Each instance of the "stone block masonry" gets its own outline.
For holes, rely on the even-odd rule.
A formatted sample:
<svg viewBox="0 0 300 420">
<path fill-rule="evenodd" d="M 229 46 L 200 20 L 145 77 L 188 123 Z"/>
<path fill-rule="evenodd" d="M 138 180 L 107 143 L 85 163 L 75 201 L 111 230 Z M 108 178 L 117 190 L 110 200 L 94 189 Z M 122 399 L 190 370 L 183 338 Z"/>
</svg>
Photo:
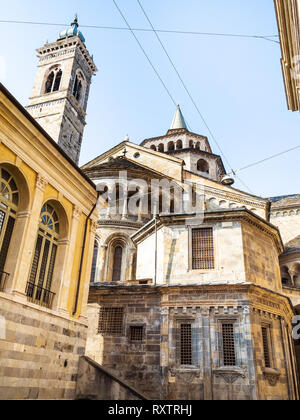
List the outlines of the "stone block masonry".
<svg viewBox="0 0 300 420">
<path fill-rule="evenodd" d="M 0 317 L 5 320 L 5 329 L 0 337 L 0 400 L 29 400 L 33 399 L 70 400 L 75 399 L 75 393 L 78 370 L 79 359 L 85 351 L 87 328 L 85 324 L 71 319 L 64 315 L 60 315 L 52 311 L 17 301 L 10 296 L 0 294 Z"/>
</svg>

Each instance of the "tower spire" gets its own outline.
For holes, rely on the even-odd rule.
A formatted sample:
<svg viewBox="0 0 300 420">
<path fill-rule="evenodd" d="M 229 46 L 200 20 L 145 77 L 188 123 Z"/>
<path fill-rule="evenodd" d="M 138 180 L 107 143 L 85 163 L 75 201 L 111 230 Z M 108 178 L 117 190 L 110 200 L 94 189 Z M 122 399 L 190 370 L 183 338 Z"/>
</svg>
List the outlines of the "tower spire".
<svg viewBox="0 0 300 420">
<path fill-rule="evenodd" d="M 170 130 L 185 129 L 187 130 L 187 126 L 179 105 L 178 104 L 176 112 L 171 125 Z"/>
</svg>

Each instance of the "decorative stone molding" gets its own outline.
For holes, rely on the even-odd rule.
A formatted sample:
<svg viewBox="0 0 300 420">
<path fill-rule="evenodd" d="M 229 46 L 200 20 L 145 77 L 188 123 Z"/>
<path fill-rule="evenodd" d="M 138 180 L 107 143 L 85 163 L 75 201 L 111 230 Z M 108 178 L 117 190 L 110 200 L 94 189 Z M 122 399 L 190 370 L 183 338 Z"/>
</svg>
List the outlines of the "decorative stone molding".
<svg viewBox="0 0 300 420">
<path fill-rule="evenodd" d="M 77 206 L 74 206 L 73 213 L 73 217 L 75 220 L 79 220 L 80 217 L 82 213 L 81 209 Z"/>
<path fill-rule="evenodd" d="M 176 378 L 185 383 L 188 384 L 192 383 L 194 380 L 199 379 L 201 378 L 201 374 L 200 370 L 196 369 L 186 368 L 183 367 L 179 368 L 170 368 L 169 371 L 169 376 L 172 378 Z"/>
<path fill-rule="evenodd" d="M 246 378 L 245 371 L 240 368 L 229 368 L 223 367 L 225 368 L 219 368 L 214 370 L 213 372 L 216 377 L 220 377 L 224 379 L 225 382 L 229 384 L 233 384 L 235 382 L 240 378 Z"/>
<path fill-rule="evenodd" d="M 94 221 L 91 221 L 90 228 L 90 230 L 92 234 L 96 234 L 98 227 L 98 223 Z"/>
<path fill-rule="evenodd" d="M 161 315 L 166 316 L 169 314 L 169 308 L 168 307 L 164 307 L 162 308 L 161 309 Z"/>
<path fill-rule="evenodd" d="M 263 368 L 263 373 L 264 377 L 268 382 L 271 386 L 276 386 L 280 376 L 280 372 L 278 370 L 270 368 Z"/>
<path fill-rule="evenodd" d="M 48 184 L 48 183 L 47 179 L 40 174 L 38 174 L 37 177 L 36 184 L 36 188 L 43 192 Z"/>
</svg>

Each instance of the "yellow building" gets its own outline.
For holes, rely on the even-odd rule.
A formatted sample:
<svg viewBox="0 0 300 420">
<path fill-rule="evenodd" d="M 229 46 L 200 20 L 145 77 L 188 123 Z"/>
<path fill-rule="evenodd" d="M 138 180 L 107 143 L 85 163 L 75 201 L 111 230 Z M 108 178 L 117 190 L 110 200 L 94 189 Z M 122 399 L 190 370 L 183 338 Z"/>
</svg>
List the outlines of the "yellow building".
<svg viewBox="0 0 300 420">
<path fill-rule="evenodd" d="M 96 207 L 97 193 L 94 185 L 9 92 L 0 83 L 0 174 L 1 178 L 0 201 L 0 399 L 74 398 L 79 357 L 84 354 L 87 328 L 86 313 L 94 239 L 97 223 Z"/>
<path fill-rule="evenodd" d="M 279 31 L 282 54 L 282 66 L 286 93 L 289 110 L 296 111 L 300 111 L 300 0 L 275 0 L 275 7 Z"/>
</svg>

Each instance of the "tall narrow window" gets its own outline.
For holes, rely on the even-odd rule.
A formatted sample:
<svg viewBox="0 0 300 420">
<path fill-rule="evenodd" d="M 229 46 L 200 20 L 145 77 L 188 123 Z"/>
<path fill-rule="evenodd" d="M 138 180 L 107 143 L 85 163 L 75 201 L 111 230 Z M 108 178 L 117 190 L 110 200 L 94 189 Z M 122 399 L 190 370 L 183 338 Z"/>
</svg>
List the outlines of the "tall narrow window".
<svg viewBox="0 0 300 420">
<path fill-rule="evenodd" d="M 121 280 L 122 258 L 123 260 L 123 249 L 121 246 L 117 246 L 114 250 L 113 269 L 112 281 L 114 282 L 118 282 Z"/>
<path fill-rule="evenodd" d="M 235 346 L 234 333 L 234 324 L 232 323 L 227 323 L 222 325 L 222 329 L 223 351 L 223 360 L 224 366 L 235 366 L 236 364 Z"/>
<path fill-rule="evenodd" d="M 1 177 L 0 182 L 0 274 L 4 272 L 5 265 L 10 244 L 12 236 L 19 203 L 19 194 L 17 185 L 12 175 L 5 169 L 0 167 L 0 173 Z"/>
<path fill-rule="evenodd" d="M 192 267 L 194 270 L 205 269 L 215 269 L 214 257 L 213 228 L 200 228 L 198 229 L 192 229 Z"/>
<path fill-rule="evenodd" d="M 57 214 L 53 207 L 49 204 L 46 204 L 42 209 L 40 223 L 31 269 L 26 291 L 29 300 L 42 306 L 51 307 L 54 295 L 51 291 L 56 258 L 59 234 L 59 219 Z"/>
<path fill-rule="evenodd" d="M 61 88 L 60 87 L 62 76 L 62 69 L 61 71 L 60 67 L 57 67 L 52 70 L 51 71 L 48 76 L 45 85 L 45 93 L 49 93 L 57 91 Z"/>
<path fill-rule="evenodd" d="M 96 272 L 97 263 L 98 255 L 98 244 L 95 240 L 94 247 L 93 258 L 92 262 L 92 266 L 90 282 L 93 283 L 95 282 Z"/>
<path fill-rule="evenodd" d="M 83 95 L 84 79 L 83 75 L 79 72 L 78 72 L 75 77 L 75 80 L 73 88 L 73 94 L 77 101 L 80 102 L 80 99 L 81 101 Z"/>
<path fill-rule="evenodd" d="M 271 364 L 270 347 L 270 329 L 267 327 L 262 327 L 262 337 L 263 347 L 265 366 L 267 368 L 271 368 Z"/>
<path fill-rule="evenodd" d="M 192 325 L 190 324 L 181 324 L 180 329 L 180 355 L 181 365 L 192 365 Z"/>
<path fill-rule="evenodd" d="M 59 90 L 62 76 L 62 72 L 60 69 L 56 74 L 56 75 L 53 87 L 53 91 L 57 91 Z"/>
</svg>

